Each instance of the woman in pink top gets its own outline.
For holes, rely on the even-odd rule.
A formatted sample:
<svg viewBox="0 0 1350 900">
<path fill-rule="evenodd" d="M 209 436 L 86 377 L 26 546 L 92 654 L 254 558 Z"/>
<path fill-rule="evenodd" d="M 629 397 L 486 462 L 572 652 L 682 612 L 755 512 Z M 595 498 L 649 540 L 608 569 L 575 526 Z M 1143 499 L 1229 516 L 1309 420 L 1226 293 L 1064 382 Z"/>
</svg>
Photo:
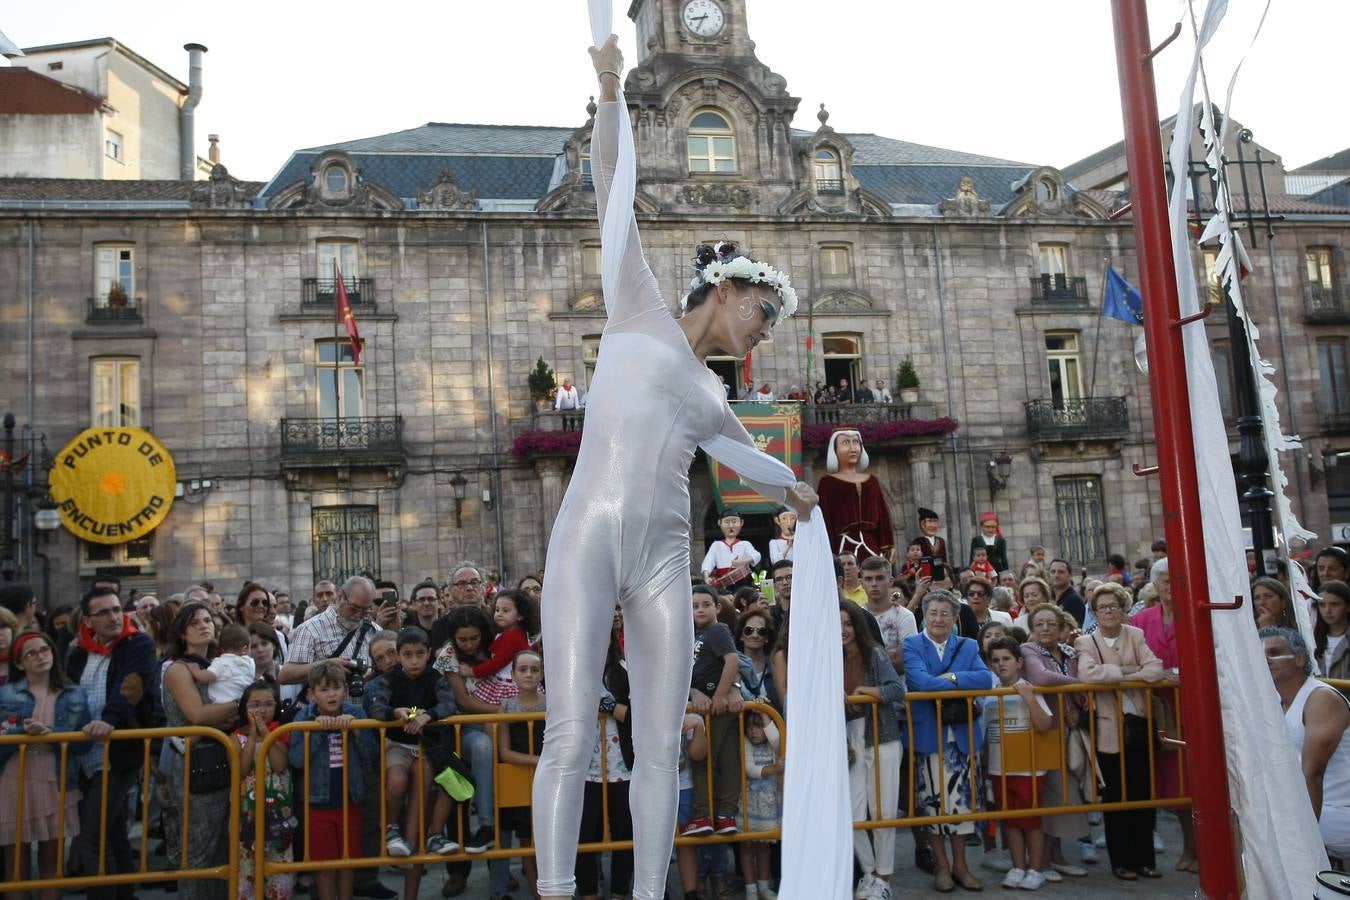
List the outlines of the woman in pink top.
<svg viewBox="0 0 1350 900">
<path fill-rule="evenodd" d="M 1160 660 L 1170 682 L 1176 684 L 1179 680 L 1179 664 L 1175 624 L 1167 561 L 1163 559 L 1153 565 L 1151 578 L 1158 595 L 1158 603 L 1139 612 L 1133 617 L 1133 625 L 1143 631 L 1146 644 Z M 1183 797 L 1182 767 L 1186 751 L 1164 745 L 1154 756 L 1154 789 L 1157 797 Z M 1198 872 L 1191 808 L 1173 809 L 1178 818 L 1184 845 L 1175 870 Z M 1153 693 L 1170 707 L 1173 721 L 1178 721 L 1178 689 L 1161 687 Z"/>
</svg>

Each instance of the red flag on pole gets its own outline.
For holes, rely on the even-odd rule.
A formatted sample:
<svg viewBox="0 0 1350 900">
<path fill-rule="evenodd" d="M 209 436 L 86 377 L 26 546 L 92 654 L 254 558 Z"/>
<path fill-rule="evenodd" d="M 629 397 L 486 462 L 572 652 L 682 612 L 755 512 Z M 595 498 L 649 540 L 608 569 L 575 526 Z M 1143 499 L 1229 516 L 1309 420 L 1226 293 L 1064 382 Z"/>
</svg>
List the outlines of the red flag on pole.
<svg viewBox="0 0 1350 900">
<path fill-rule="evenodd" d="M 336 301 L 336 313 L 338 322 L 345 325 L 351 344 L 353 364 L 359 365 L 363 343 L 359 333 L 357 322 L 351 309 L 344 282 L 336 259 L 334 265 Z"/>
</svg>

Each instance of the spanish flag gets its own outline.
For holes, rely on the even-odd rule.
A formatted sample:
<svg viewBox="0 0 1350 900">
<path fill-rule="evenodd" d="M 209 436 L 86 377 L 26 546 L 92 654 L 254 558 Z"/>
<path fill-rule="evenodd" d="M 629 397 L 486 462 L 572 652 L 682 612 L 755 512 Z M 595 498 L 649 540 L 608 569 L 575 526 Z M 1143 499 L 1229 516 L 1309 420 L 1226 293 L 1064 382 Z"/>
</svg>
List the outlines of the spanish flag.
<svg viewBox="0 0 1350 900">
<path fill-rule="evenodd" d="M 357 322 L 351 309 L 344 282 L 336 259 L 334 263 L 336 302 L 336 312 L 338 323 L 344 324 L 351 342 L 353 365 L 359 365 L 363 343 L 359 333 Z"/>
</svg>

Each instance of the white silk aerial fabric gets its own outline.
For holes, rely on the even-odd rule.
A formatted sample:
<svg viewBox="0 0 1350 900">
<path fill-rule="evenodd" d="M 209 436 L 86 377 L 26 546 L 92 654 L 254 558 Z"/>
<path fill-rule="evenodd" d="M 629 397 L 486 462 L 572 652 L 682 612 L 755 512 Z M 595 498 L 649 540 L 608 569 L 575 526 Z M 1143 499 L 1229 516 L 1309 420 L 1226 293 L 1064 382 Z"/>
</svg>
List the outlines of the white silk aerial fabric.
<svg viewBox="0 0 1350 900">
<path fill-rule="evenodd" d="M 834 570 L 822 514 L 817 510 L 799 523 L 795 547 L 792 625 L 790 634 L 788 711 L 789 737 L 787 741 L 783 824 L 782 887 L 778 895 L 785 900 L 847 900 L 851 893 L 852 859 L 852 819 L 849 801 L 844 720 L 841 636 Z M 607 210 L 602 226 L 602 287 L 607 308 L 618 294 L 622 263 L 626 256 L 636 184 L 635 152 L 630 128 L 619 128 L 619 143 Z M 701 445 L 705 451 L 751 481 L 790 489 L 798 481 L 790 467 L 727 436 L 717 435 Z M 601 48 L 613 30 L 611 0 L 588 0 L 593 45 Z M 627 109 L 621 86 L 617 97 L 620 111 Z"/>
<path fill-rule="evenodd" d="M 1314 888 L 1316 873 L 1328 864 L 1298 760 L 1287 737 L 1282 714 L 1251 614 L 1246 558 L 1229 447 L 1218 400 L 1216 379 L 1203 323 L 1185 325 L 1183 332 L 1210 601 L 1228 603 L 1240 595 L 1245 601 L 1242 609 L 1211 612 L 1216 654 L 1231 803 L 1240 829 L 1247 896 L 1254 899 L 1307 897 Z M 1194 96 L 1203 52 L 1227 11 L 1227 0 L 1210 0 L 1197 30 L 1195 56 L 1181 97 L 1169 156 L 1173 172 L 1186 171 L 1188 149 L 1195 122 Z M 1201 308 L 1190 264 L 1190 233 L 1187 226 L 1187 180 L 1175 179 L 1169 201 L 1172 244 L 1181 316 L 1193 315 Z M 1204 767 L 1206 760 L 1191 758 L 1193 768 Z M 1236 280 L 1236 262 L 1229 262 L 1229 274 Z"/>
</svg>

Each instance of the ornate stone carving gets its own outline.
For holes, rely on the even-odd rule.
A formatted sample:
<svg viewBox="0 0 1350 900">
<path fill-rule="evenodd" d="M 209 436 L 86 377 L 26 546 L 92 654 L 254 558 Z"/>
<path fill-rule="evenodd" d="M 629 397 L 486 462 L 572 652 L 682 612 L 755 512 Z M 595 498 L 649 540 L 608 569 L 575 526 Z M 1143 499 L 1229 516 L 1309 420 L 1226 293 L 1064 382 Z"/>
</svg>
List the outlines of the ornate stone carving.
<svg viewBox="0 0 1350 900">
<path fill-rule="evenodd" d="M 448 168 L 442 170 L 435 184 L 430 191 L 419 191 L 417 197 L 417 205 L 419 209 L 460 210 L 476 210 L 476 191 L 463 192 L 460 188 Z"/>
<path fill-rule="evenodd" d="M 991 211 L 991 201 L 978 196 L 973 179 L 967 176 L 961 179 L 955 197 L 942 200 L 939 207 L 943 215 L 969 216 L 989 215 Z"/>
<path fill-rule="evenodd" d="M 593 314 L 602 316 L 606 314 L 602 292 L 593 290 L 583 292 L 574 299 L 569 306 L 569 311 L 576 314 Z"/>
<path fill-rule="evenodd" d="M 686 204 L 693 206 L 731 207 L 737 209 L 746 209 L 755 201 L 756 193 L 747 188 L 716 184 L 710 185 L 687 185 L 682 188 L 681 195 Z"/>
<path fill-rule="evenodd" d="M 209 181 L 194 183 L 190 201 L 192 206 L 216 209 L 244 209 L 252 207 L 252 201 L 238 181 L 230 176 L 225 166 L 218 163 L 212 166 Z"/>
<path fill-rule="evenodd" d="M 872 299 L 865 294 L 852 290 L 842 289 L 827 292 L 814 302 L 814 312 L 818 314 L 871 312 L 875 308 Z"/>
</svg>

